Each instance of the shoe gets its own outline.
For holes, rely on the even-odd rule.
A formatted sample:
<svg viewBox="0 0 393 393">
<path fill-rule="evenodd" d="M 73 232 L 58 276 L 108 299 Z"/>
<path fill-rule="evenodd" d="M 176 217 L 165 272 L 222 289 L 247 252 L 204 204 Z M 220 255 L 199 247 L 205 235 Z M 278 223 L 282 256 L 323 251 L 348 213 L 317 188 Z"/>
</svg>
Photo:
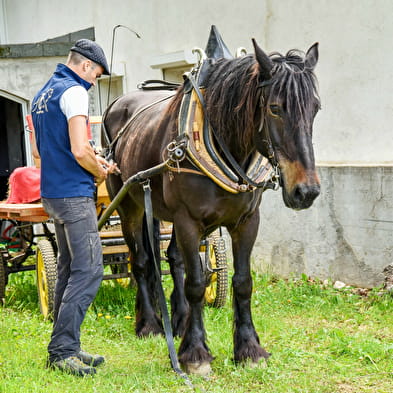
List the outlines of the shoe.
<svg viewBox="0 0 393 393">
<path fill-rule="evenodd" d="M 55 361 L 48 362 L 49 367 L 54 369 L 58 369 L 67 373 L 79 376 L 92 375 L 96 374 L 96 368 L 88 366 L 75 356 L 72 356 L 67 358 Z"/>
<path fill-rule="evenodd" d="M 80 360 L 85 364 L 90 366 L 95 367 L 101 364 L 105 361 L 104 357 L 100 355 L 93 355 L 81 350 L 76 356 L 79 360 Z"/>
</svg>

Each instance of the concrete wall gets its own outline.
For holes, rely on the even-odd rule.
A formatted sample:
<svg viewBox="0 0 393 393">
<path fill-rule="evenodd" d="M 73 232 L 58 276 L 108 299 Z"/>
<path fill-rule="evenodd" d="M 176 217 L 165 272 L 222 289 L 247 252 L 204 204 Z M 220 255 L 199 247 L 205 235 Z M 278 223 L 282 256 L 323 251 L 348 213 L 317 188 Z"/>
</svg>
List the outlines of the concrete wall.
<svg viewBox="0 0 393 393">
<path fill-rule="evenodd" d="M 40 41 L 90 27 L 95 27 L 96 37 L 110 59 L 113 26 L 121 23 L 140 33 L 142 40 L 124 28 L 117 29 L 113 56 L 113 69 L 115 74 L 124 75 L 125 90 L 133 90 L 139 81 L 162 76 L 150 67 L 155 57 L 183 50 L 189 50 L 195 46 L 205 47 L 210 25 L 216 24 L 231 51 L 241 46 L 251 51 L 251 38 L 255 37 L 267 52 L 276 51 L 283 53 L 292 48 L 305 50 L 317 40 L 320 44 L 320 58 L 316 71 L 319 80 L 322 110 L 317 116 L 314 127 L 314 145 L 322 181 L 322 194 L 309 211 L 294 212 L 285 208 L 278 193 L 266 192 L 262 206 L 263 220 L 255 251 L 255 266 L 260 269 L 267 267 L 280 274 L 305 273 L 324 278 L 340 279 L 354 284 L 370 286 L 381 283 L 381 269 L 392 261 L 392 206 L 393 130 L 390 124 L 393 112 L 392 75 L 393 54 L 391 40 L 393 33 L 393 2 L 389 0 L 282 0 L 253 0 L 231 3 L 226 0 L 174 1 L 153 0 L 139 1 L 70 0 L 66 2 L 43 0 L 28 2 L 21 0 L 1 0 L 2 10 L 1 16 L 6 22 L 0 33 L 12 44 Z M 0 89 L 7 85 L 14 90 L 10 93 L 33 97 L 40 71 L 35 67 L 30 77 L 25 76 L 20 69 L 3 76 L 0 69 Z M 42 73 L 53 69 L 52 64 L 43 65 Z M 57 17 L 61 5 L 61 24 Z"/>
<path fill-rule="evenodd" d="M 65 57 L 52 57 L 40 59 L 34 58 L 25 58 L 21 61 L 16 61 L 13 59 L 0 59 L 0 89 L 4 90 L 10 93 L 20 97 L 26 100 L 31 101 L 34 96 L 53 73 L 57 63 L 65 61 Z"/>
<path fill-rule="evenodd" d="M 257 242 L 254 251 L 254 266 L 261 271 L 267 271 L 286 276 L 305 274 L 322 279 L 341 280 L 348 284 L 369 287 L 380 285 L 384 278 L 382 272 L 385 266 L 393 262 L 393 167 L 319 167 L 318 169 L 322 184 L 322 193 L 310 209 L 303 211 L 294 211 L 284 207 L 281 192 L 265 191 L 261 207 L 261 223 Z"/>
</svg>

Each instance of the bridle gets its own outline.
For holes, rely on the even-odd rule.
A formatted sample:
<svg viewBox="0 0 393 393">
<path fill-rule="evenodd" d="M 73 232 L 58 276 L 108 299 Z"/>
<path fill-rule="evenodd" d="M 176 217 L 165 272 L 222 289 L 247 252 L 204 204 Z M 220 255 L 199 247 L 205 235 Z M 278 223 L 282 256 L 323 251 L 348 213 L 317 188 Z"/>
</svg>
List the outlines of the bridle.
<svg viewBox="0 0 393 393">
<path fill-rule="evenodd" d="M 272 177 L 272 181 L 276 184 L 274 190 L 276 190 L 282 185 L 282 181 L 280 173 L 280 166 L 274 151 L 272 142 L 268 126 L 265 120 L 266 116 L 266 108 L 264 94 L 264 88 L 272 84 L 273 82 L 271 78 L 269 80 L 261 82 L 258 87 L 260 92 L 259 99 L 259 106 L 261 114 L 260 124 L 257 130 L 257 135 L 261 142 L 266 148 L 266 151 L 260 152 L 268 159 L 271 164 L 273 168 L 274 173 Z"/>
</svg>

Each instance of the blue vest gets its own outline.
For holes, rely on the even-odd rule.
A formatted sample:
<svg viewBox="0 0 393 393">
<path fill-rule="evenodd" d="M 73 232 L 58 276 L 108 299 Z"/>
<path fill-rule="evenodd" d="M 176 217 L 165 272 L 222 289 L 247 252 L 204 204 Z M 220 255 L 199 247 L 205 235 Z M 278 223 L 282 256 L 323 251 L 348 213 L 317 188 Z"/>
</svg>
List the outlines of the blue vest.
<svg viewBox="0 0 393 393">
<path fill-rule="evenodd" d="M 81 78 L 64 64 L 58 64 L 53 76 L 37 94 L 34 98 L 32 104 L 32 116 L 38 149 L 41 159 L 41 196 L 47 198 L 82 197 L 93 197 L 95 188 L 93 175 L 80 166 L 72 154 L 71 149 L 67 120 L 60 108 L 60 99 L 63 93 L 71 87 L 81 85 L 87 90 L 91 87 L 91 84 Z"/>
</svg>

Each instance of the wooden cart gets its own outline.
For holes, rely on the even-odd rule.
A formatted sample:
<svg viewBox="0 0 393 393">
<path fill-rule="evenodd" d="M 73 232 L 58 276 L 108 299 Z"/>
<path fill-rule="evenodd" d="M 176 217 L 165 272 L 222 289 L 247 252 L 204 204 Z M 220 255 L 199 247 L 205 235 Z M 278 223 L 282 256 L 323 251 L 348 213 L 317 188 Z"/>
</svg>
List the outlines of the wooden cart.
<svg viewBox="0 0 393 393">
<path fill-rule="evenodd" d="M 14 252 L 8 247 L 0 249 L 0 301 L 4 302 L 6 285 L 10 274 L 30 270 L 36 270 L 37 288 L 41 313 L 46 317 L 50 317 L 53 310 L 55 285 L 57 276 L 56 262 L 57 248 L 55 237 L 51 222 L 41 203 L 19 204 L 12 204 L 0 203 L 0 221 L 9 223 L 17 233 L 20 242 L 19 251 Z M 225 242 L 219 231 L 200 243 L 200 256 L 202 264 L 205 268 L 206 286 L 205 299 L 206 303 L 215 307 L 222 307 L 226 302 L 228 283 L 228 271 Z M 120 220 L 115 213 L 108 220 L 106 225 L 101 228 L 100 235 L 102 244 L 104 265 L 109 265 L 111 272 L 104 275 L 104 279 L 115 279 L 129 283 L 132 276 L 128 248 L 124 240 L 120 225 Z M 99 217 L 110 201 L 104 184 L 98 188 L 97 197 L 97 216 Z M 165 252 L 166 246 L 171 237 L 171 225 L 162 223 L 160 240 L 163 253 L 162 259 L 165 260 Z M 35 254 L 35 263 L 31 263 L 31 257 Z"/>
</svg>

